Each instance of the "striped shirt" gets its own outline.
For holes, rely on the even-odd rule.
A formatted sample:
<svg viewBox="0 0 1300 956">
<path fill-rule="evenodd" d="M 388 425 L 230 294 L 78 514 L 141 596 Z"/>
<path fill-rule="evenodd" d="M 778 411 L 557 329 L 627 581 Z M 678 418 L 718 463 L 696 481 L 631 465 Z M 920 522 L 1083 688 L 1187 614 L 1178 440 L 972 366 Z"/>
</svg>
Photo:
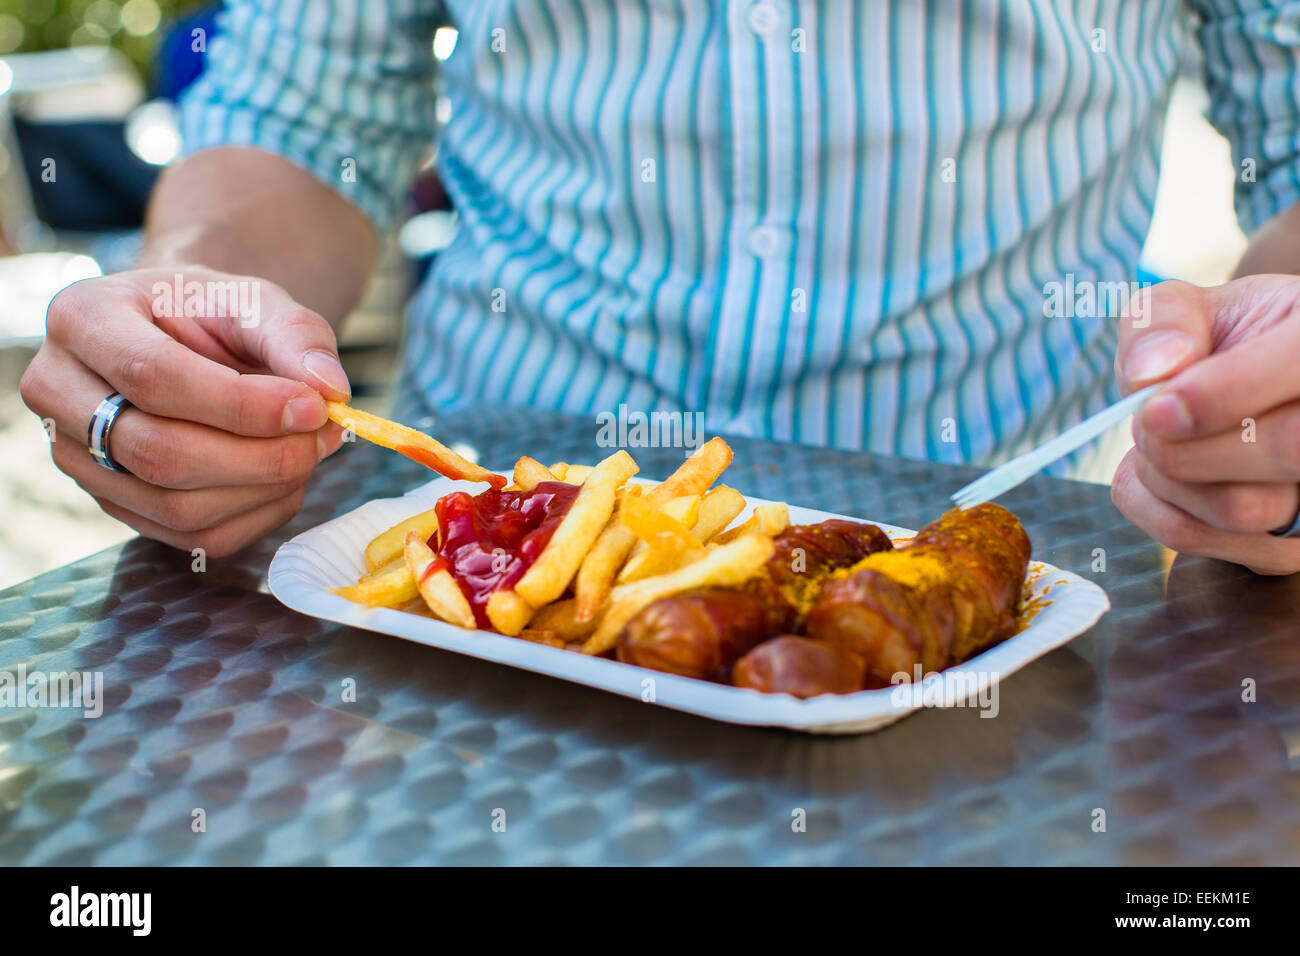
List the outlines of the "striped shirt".
<svg viewBox="0 0 1300 956">
<path fill-rule="evenodd" d="M 438 135 L 438 171 L 459 213 L 459 232 L 409 306 L 405 379 L 437 408 L 489 402 L 546 406 L 593 414 L 615 410 L 703 412 L 707 429 L 948 461 L 989 462 L 1026 449 L 1115 400 L 1116 311 L 1054 294 L 1132 280 L 1154 205 L 1163 116 L 1174 79 L 1192 61 L 1205 71 L 1214 124 L 1230 138 L 1240 170 L 1236 211 L 1247 232 L 1300 198 L 1300 3 L 1289 0 L 467 0 L 229 0 L 222 35 L 211 44 L 207 72 L 184 102 L 183 131 L 188 151 L 224 144 L 254 145 L 288 157 L 356 203 L 382 229 L 392 225 L 416 166 Z M 432 32 L 449 21 L 460 37 L 445 65 L 431 55 Z M 450 103 L 450 119 L 439 130 L 432 91 L 439 81 Z"/>
</svg>

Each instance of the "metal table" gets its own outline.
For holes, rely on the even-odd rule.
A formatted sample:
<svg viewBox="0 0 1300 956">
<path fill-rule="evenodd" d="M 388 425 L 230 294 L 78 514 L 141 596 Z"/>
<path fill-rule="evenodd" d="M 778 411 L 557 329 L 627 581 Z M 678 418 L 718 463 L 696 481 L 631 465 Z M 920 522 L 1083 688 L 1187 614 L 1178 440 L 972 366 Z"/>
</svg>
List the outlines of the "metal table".
<svg viewBox="0 0 1300 956">
<path fill-rule="evenodd" d="M 1229 564 L 1171 556 L 1118 515 L 1103 487 L 1038 477 L 1005 498 L 1029 529 L 1038 557 L 1099 581 L 1115 606 L 1095 629 L 1004 681 L 995 720 L 968 709 L 923 711 L 877 734 L 843 739 L 731 726 L 367 632 L 334 626 L 289 612 L 265 591 L 264 572 L 278 543 L 369 498 L 395 495 L 428 478 L 422 468 L 377 448 L 349 446 L 320 467 L 301 516 L 263 543 L 194 573 L 189 555 L 139 539 L 0 592 L 0 671 L 101 671 L 107 703 L 98 720 L 64 708 L 0 709 L 0 864 L 770 863 L 775 864 L 948 863 L 1062 864 L 1297 863 L 1300 855 L 1300 577 L 1264 580 Z M 890 458 L 740 439 L 727 481 L 744 492 L 918 528 L 972 470 Z M 524 452 L 546 460 L 593 461 L 599 456 L 594 421 L 541 412 L 476 410 L 442 418 L 438 434 L 475 445 L 486 465 L 505 468 Z M 647 477 L 666 475 L 681 457 L 680 449 L 632 449 Z M 346 679 L 355 680 L 355 703 L 343 699 Z M 807 815 L 803 833 L 791 826 L 799 809 Z"/>
</svg>

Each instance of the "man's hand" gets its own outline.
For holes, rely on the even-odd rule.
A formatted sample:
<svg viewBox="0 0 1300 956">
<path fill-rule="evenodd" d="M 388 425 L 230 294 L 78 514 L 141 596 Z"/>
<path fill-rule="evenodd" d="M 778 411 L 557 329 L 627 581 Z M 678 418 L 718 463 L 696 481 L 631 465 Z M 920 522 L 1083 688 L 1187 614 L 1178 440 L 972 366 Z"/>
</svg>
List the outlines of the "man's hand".
<svg viewBox="0 0 1300 956">
<path fill-rule="evenodd" d="M 1290 525 L 1300 508 L 1300 277 L 1259 274 L 1207 289 L 1168 281 L 1143 292 L 1122 319 L 1115 371 L 1125 393 L 1167 379 L 1169 383 L 1133 418 L 1135 445 L 1117 469 L 1111 494 L 1117 506 L 1134 523 L 1177 552 L 1223 558 L 1268 575 L 1300 572 L 1300 540 L 1271 536 L 1267 532 Z"/>
<path fill-rule="evenodd" d="M 27 407 L 55 425 L 51 450 L 54 463 L 94 497 L 104 511 L 147 536 L 187 550 L 200 547 L 211 557 L 230 554 L 293 517 L 301 506 L 306 479 L 316 464 L 340 445 L 343 431 L 327 421 L 323 398 L 347 400 L 351 390 L 338 358 L 334 332 L 321 316 L 296 303 L 274 282 L 188 268 L 178 290 L 175 270 L 143 269 L 80 282 L 60 292 L 49 308 L 46 340 L 21 379 L 20 390 Z M 130 474 L 114 473 L 95 462 L 86 448 L 87 426 L 99 402 L 113 391 L 121 392 L 133 405 L 122 412 L 111 434 L 110 453 Z"/>
</svg>

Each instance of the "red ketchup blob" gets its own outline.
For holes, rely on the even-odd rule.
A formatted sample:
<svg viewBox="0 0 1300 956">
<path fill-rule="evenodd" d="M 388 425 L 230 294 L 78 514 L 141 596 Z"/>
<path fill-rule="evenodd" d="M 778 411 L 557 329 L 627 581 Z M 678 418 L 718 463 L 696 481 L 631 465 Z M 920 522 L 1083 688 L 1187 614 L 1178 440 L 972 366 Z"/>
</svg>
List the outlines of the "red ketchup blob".
<svg viewBox="0 0 1300 956">
<path fill-rule="evenodd" d="M 530 492 L 487 490 L 473 497 L 466 492 L 452 492 L 438 500 L 435 507 L 439 525 L 438 538 L 430 542 L 438 557 L 434 564 L 449 570 L 466 596 L 480 628 L 491 629 L 485 608 L 492 593 L 512 588 L 541 554 L 578 494 L 578 486 L 551 481 L 540 483 Z"/>
</svg>

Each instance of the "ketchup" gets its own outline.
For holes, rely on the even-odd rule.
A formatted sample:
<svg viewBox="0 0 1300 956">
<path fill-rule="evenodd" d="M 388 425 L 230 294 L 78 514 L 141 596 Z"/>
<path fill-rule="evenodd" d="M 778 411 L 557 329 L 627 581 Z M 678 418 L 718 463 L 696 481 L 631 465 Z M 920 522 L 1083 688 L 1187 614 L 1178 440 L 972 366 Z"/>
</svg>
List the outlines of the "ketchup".
<svg viewBox="0 0 1300 956">
<path fill-rule="evenodd" d="M 429 563 L 420 579 L 420 583 L 433 576 L 437 572 L 445 570 L 449 572 L 452 570 L 450 563 L 440 555 L 435 554 L 435 557 Z"/>
<path fill-rule="evenodd" d="M 577 495 L 580 487 L 562 482 L 550 481 L 540 483 L 530 492 L 487 490 L 473 497 L 466 492 L 454 492 L 440 498 L 435 506 L 439 529 L 436 565 L 449 569 L 465 595 L 481 628 L 490 629 L 485 607 L 492 592 L 512 588 L 541 554 Z"/>
<path fill-rule="evenodd" d="M 440 474 L 455 479 L 480 480 L 478 475 L 466 474 L 463 470 L 449 466 L 446 460 L 435 455 L 427 449 L 409 445 L 395 445 L 394 450 L 403 455 L 422 464 Z M 485 479 L 494 490 L 498 490 L 504 487 L 507 482 L 505 476 L 489 473 Z"/>
</svg>

